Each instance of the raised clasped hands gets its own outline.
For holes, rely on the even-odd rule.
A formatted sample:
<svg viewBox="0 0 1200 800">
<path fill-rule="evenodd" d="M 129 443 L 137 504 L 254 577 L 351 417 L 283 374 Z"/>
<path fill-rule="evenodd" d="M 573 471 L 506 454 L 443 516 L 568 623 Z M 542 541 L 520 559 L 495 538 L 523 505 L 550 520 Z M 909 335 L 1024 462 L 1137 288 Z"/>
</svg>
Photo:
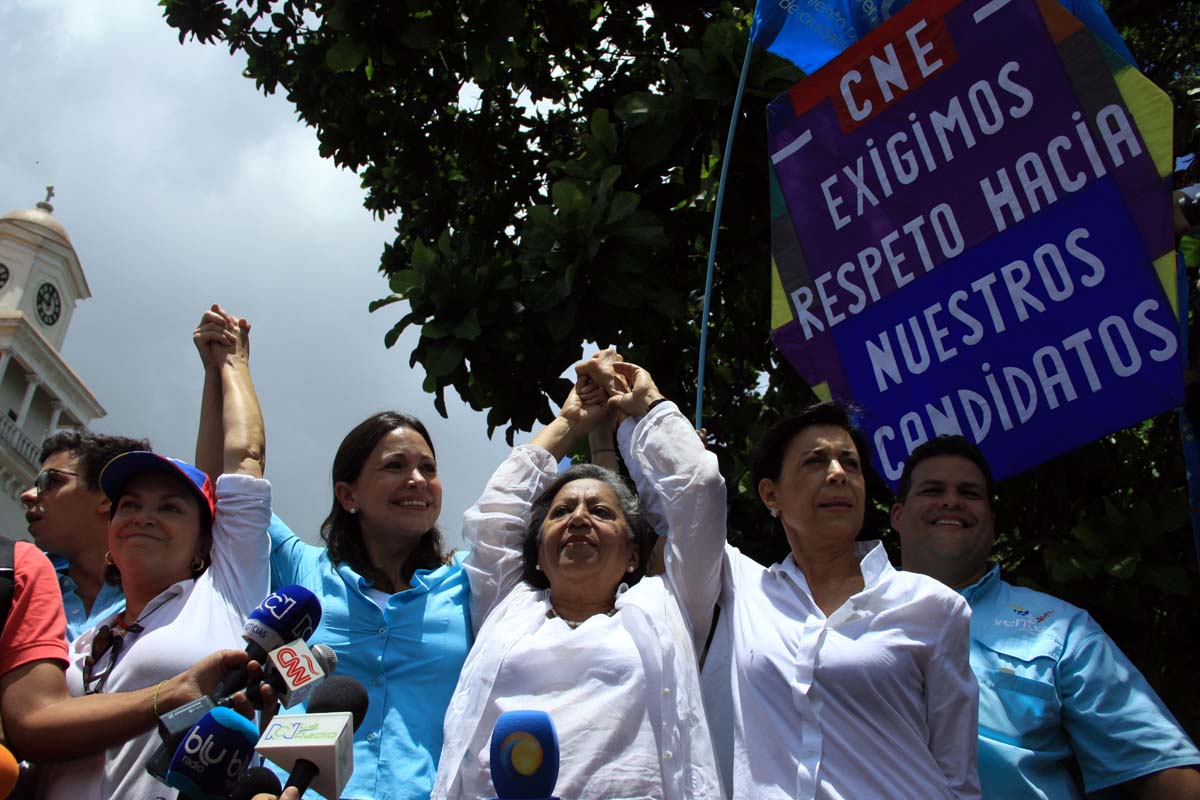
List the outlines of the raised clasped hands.
<svg viewBox="0 0 1200 800">
<path fill-rule="evenodd" d="M 651 405 L 664 397 L 658 389 L 648 371 L 634 364 L 627 362 L 613 349 L 598 352 L 590 359 L 575 366 L 578 378 L 576 389 L 585 402 L 599 402 L 598 398 L 603 397 L 610 410 L 627 416 L 640 417 L 647 413 Z"/>
<path fill-rule="evenodd" d="M 202 317 L 193 334 L 193 340 L 205 369 L 219 369 L 229 356 L 248 360 L 250 323 L 246 319 L 241 319 L 229 314 L 215 303 Z"/>
</svg>

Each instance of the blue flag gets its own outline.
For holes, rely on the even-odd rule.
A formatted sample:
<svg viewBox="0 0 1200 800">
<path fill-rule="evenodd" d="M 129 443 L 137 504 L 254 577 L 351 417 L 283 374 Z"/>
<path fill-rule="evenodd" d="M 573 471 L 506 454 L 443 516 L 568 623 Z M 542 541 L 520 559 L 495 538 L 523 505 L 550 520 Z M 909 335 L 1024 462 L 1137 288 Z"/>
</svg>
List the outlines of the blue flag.
<svg viewBox="0 0 1200 800">
<path fill-rule="evenodd" d="M 759 0 L 756 6 L 751 36 L 755 45 L 788 59 L 808 74 L 815 72 L 870 31 L 907 6 L 911 0 Z M 1061 4 L 1128 63 L 1136 67 L 1133 57 L 1098 0 L 1058 0 Z"/>
</svg>

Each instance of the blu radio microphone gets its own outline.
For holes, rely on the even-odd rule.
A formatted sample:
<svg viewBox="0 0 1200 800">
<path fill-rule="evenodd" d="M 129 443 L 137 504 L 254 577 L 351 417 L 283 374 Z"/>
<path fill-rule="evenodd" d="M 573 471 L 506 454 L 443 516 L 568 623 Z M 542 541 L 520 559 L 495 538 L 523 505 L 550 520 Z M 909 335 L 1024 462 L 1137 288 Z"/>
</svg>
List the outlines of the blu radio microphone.
<svg viewBox="0 0 1200 800">
<path fill-rule="evenodd" d="M 171 761 L 167 774 L 166 784 L 177 789 L 190 800 L 225 800 L 236 788 L 241 781 L 254 754 L 257 729 L 253 723 L 230 709 L 220 707 L 210 710 L 185 736 Z"/>
<path fill-rule="evenodd" d="M 290 772 L 285 787 L 297 787 L 301 796 L 310 786 L 326 797 L 339 797 L 353 771 L 353 733 L 363 721 L 368 705 L 367 693 L 359 682 L 347 676 L 331 676 L 314 690 L 306 714 L 282 715 L 274 718 L 256 745 L 257 752 Z"/>
<path fill-rule="evenodd" d="M 490 748 L 490 769 L 493 786 L 497 794 L 496 800 L 558 800 L 552 796 L 557 780 L 559 768 L 559 748 L 556 730 L 550 715 L 540 711 L 509 711 L 500 715 L 493 730 Z"/>
</svg>

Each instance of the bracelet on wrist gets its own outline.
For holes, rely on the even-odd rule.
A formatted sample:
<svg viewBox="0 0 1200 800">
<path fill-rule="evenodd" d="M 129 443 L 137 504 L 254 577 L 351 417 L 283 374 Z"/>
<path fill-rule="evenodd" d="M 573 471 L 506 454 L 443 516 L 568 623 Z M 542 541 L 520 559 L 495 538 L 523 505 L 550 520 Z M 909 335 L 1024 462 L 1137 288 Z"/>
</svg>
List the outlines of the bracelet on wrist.
<svg viewBox="0 0 1200 800">
<path fill-rule="evenodd" d="M 652 402 L 647 408 L 647 414 L 651 411 L 657 406 L 668 401 L 668 398 L 664 397 L 660 397 L 660 398 Z"/>
</svg>

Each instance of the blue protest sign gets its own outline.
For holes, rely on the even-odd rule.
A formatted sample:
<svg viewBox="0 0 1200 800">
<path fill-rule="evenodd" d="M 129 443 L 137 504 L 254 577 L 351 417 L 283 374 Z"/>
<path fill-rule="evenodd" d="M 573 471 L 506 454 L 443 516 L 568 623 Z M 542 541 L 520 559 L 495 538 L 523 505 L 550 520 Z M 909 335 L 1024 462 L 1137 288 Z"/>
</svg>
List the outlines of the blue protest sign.
<svg viewBox="0 0 1200 800">
<path fill-rule="evenodd" d="M 1093 35 L 1052 0 L 934 0 L 906 9 L 769 107 L 769 133 L 773 178 L 774 342 L 807 381 L 832 395 L 865 405 L 881 474 L 894 484 L 910 450 L 938 433 L 962 433 L 979 443 L 1000 478 L 1179 404 L 1183 396 L 1169 195 L 1171 102 L 1126 63 L 1115 63 Z"/>
</svg>

